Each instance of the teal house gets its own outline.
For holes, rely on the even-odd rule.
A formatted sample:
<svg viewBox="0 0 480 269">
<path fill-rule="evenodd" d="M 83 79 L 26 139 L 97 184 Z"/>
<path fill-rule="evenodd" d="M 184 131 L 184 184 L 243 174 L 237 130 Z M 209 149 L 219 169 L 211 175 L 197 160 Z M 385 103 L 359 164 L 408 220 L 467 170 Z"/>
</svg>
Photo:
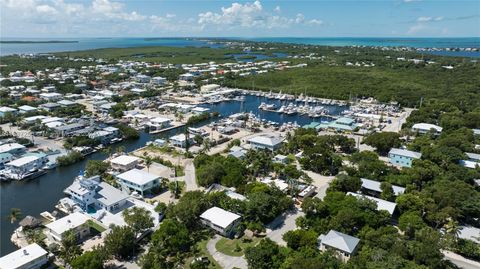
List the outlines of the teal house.
<svg viewBox="0 0 480 269">
<path fill-rule="evenodd" d="M 421 153 L 407 150 L 395 148 L 393 148 L 389 151 L 388 155 L 390 163 L 397 166 L 406 167 L 411 167 L 412 165 L 413 160 L 418 159 L 420 159 L 422 154 Z"/>
</svg>

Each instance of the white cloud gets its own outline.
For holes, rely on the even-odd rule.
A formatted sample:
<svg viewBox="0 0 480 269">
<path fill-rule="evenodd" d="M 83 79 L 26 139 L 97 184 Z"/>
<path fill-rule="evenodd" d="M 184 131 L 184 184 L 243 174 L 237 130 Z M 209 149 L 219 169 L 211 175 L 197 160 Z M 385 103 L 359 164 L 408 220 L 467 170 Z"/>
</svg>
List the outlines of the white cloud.
<svg viewBox="0 0 480 269">
<path fill-rule="evenodd" d="M 436 21 L 440 21 L 444 19 L 444 17 L 434 17 L 420 16 L 422 17 L 418 17 L 416 21 L 419 22 L 427 22 Z"/>
<path fill-rule="evenodd" d="M 419 2 L 423 0 L 421 0 L 403 0 L 404 3 Z"/>
<path fill-rule="evenodd" d="M 265 11 L 260 1 L 243 3 L 232 3 L 230 7 L 222 7 L 220 13 L 209 11 L 198 14 L 198 24 L 203 28 L 215 26 L 214 27 L 222 26 L 232 28 L 263 28 L 267 29 L 278 28 L 286 28 L 294 24 L 315 25 L 321 25 L 322 21 L 318 19 L 313 19 L 307 20 L 303 14 L 299 13 L 295 17 L 290 18 L 272 14 L 267 11 Z M 282 12 L 280 6 L 276 6 L 273 11 L 276 13 Z"/>
</svg>

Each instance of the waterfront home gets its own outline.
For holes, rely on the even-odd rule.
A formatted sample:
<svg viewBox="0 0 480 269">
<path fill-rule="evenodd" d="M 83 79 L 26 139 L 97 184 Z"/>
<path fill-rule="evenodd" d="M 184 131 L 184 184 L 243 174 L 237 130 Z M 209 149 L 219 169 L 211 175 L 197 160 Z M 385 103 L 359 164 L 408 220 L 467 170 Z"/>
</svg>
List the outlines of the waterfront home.
<svg viewBox="0 0 480 269">
<path fill-rule="evenodd" d="M 110 160 L 110 165 L 111 163 L 112 170 L 120 172 L 125 172 L 132 169 L 136 168 L 138 164 L 139 164 L 141 159 L 137 157 L 133 156 L 126 155 L 122 155 Z"/>
<path fill-rule="evenodd" d="M 196 106 L 197 107 L 192 108 L 191 111 L 193 113 L 198 115 L 201 114 L 210 112 L 210 109 L 208 108 Z"/>
<path fill-rule="evenodd" d="M 467 168 L 474 169 L 477 167 L 480 167 L 480 154 L 472 153 L 464 153 L 467 155 L 468 159 L 466 160 L 460 160 L 460 164 L 465 167 Z"/>
<path fill-rule="evenodd" d="M 19 107 L 18 106 L 19 113 L 22 114 L 26 113 L 35 112 L 38 110 L 36 109 L 38 108 L 27 105 L 23 105 Z"/>
<path fill-rule="evenodd" d="M 318 130 L 325 129 L 331 129 L 337 131 L 344 131 L 351 132 L 355 130 L 358 126 L 355 122 L 355 120 L 351 118 L 345 117 L 343 117 L 336 120 L 332 121 L 328 123 L 322 123 L 314 127 Z"/>
<path fill-rule="evenodd" d="M 15 114 L 17 113 L 17 109 L 12 108 L 4 106 L 2 107 L 0 107 L 0 117 L 4 117 L 6 115 L 11 114 Z"/>
<path fill-rule="evenodd" d="M 16 143 L 5 143 L 7 144 L 0 145 L 0 154 L 7 153 L 14 155 L 20 155 L 25 153 L 26 151 L 26 147 L 20 144 Z"/>
<path fill-rule="evenodd" d="M 381 195 L 382 191 L 381 186 L 381 182 L 368 179 L 364 178 L 361 178 L 362 183 L 361 187 L 361 191 L 366 194 L 371 195 L 377 197 Z M 393 185 L 392 184 L 393 193 L 396 197 L 397 196 L 404 193 L 405 189 L 405 188 L 399 186 Z"/>
<path fill-rule="evenodd" d="M 425 123 L 417 123 L 412 126 L 411 130 L 416 133 L 421 134 L 425 134 L 430 132 L 436 135 L 440 135 L 443 129 L 442 127 L 433 124 Z"/>
<path fill-rule="evenodd" d="M 39 97 L 43 100 L 50 102 L 58 101 L 62 99 L 63 97 L 63 95 L 59 93 L 53 92 L 46 92 L 48 93 L 43 93 L 39 94 Z"/>
<path fill-rule="evenodd" d="M 90 234 L 90 227 L 87 225 L 85 225 L 88 221 L 93 219 L 84 214 L 80 212 L 75 212 L 55 221 L 45 225 L 47 238 L 53 241 L 61 242 L 65 233 L 70 230 L 74 230 L 73 231 L 77 239 L 77 240 L 81 240 Z"/>
<path fill-rule="evenodd" d="M 349 192 L 348 191 L 347 195 L 351 195 L 357 198 L 358 199 L 367 199 L 376 203 L 377 207 L 377 210 L 383 210 L 387 211 L 390 215 L 391 216 L 393 216 L 396 210 L 396 208 L 397 204 L 393 202 L 388 201 L 374 197 L 366 195 Z"/>
<path fill-rule="evenodd" d="M 146 123 L 146 125 L 149 129 L 151 131 L 161 130 L 162 129 L 167 128 L 171 126 L 171 120 L 167 118 L 159 117 L 155 117 Z"/>
<path fill-rule="evenodd" d="M 68 187 L 63 191 L 67 196 L 83 210 L 87 212 L 91 210 L 98 210 L 103 209 L 110 212 L 114 212 L 125 205 L 129 196 L 125 193 L 105 182 L 101 182 L 99 176 L 96 176 L 88 178 L 79 177 Z"/>
<path fill-rule="evenodd" d="M 201 92 L 204 93 L 212 92 L 217 90 L 220 89 L 220 85 L 216 84 L 206 84 L 208 85 L 204 85 L 200 87 Z"/>
<path fill-rule="evenodd" d="M 407 150 L 403 149 L 393 148 L 388 152 L 389 161 L 391 164 L 403 167 L 411 167 L 412 165 L 413 160 L 418 159 L 420 159 L 422 154 L 421 153 Z"/>
<path fill-rule="evenodd" d="M 241 216 L 218 207 L 213 207 L 203 212 L 200 216 L 201 222 L 215 231 L 220 234 L 227 237 L 232 237 L 236 234 L 236 229 L 241 220 Z"/>
<path fill-rule="evenodd" d="M 344 262 L 348 261 L 352 255 L 356 253 L 357 249 L 360 239 L 340 232 L 334 230 L 330 230 L 326 235 L 322 234 L 318 238 L 319 249 L 322 251 L 330 250 L 334 250 L 340 260 Z"/>
<path fill-rule="evenodd" d="M 283 140 L 283 138 L 278 134 L 263 134 L 256 136 L 247 140 L 253 149 L 259 150 L 260 149 L 264 149 L 272 151 L 272 152 L 277 150 L 281 147 Z"/>
<path fill-rule="evenodd" d="M 185 134 L 178 134 L 180 135 L 171 136 L 169 140 L 171 145 L 176 147 L 185 148 L 186 148 L 187 144 L 187 138 Z M 188 138 L 188 141 L 189 145 L 195 144 L 193 138 Z"/>
<path fill-rule="evenodd" d="M 33 155 L 25 156 L 12 161 L 5 164 L 5 170 L 10 174 L 12 178 L 19 179 L 23 179 L 26 175 L 43 167 L 49 159 Z"/>
<path fill-rule="evenodd" d="M 0 153 L 0 169 L 3 169 L 5 164 L 13 160 L 14 158 L 12 154 L 8 153 Z"/>
<path fill-rule="evenodd" d="M 85 128 L 87 126 L 83 123 L 72 123 L 70 124 L 58 126 L 52 128 L 54 132 L 55 132 L 57 136 L 64 137 L 73 135 L 76 131 L 80 130 Z"/>
<path fill-rule="evenodd" d="M 118 138 L 119 133 L 118 129 L 114 127 L 111 127 L 116 129 L 118 130 L 111 130 L 113 131 L 102 129 L 103 130 L 98 130 L 88 134 L 88 137 L 92 139 L 97 139 L 101 142 L 99 143 L 106 145 L 112 143 L 112 140 L 116 138 Z"/>
<path fill-rule="evenodd" d="M 134 191 L 138 193 L 142 196 L 147 193 L 151 192 L 152 189 L 158 187 L 160 184 L 160 176 L 155 175 L 145 171 L 134 168 L 128 171 L 121 174 L 115 176 L 117 180 L 117 182 L 121 185 L 123 190 L 130 192 Z"/>
<path fill-rule="evenodd" d="M 0 258 L 0 269 L 36 269 L 43 268 L 48 262 L 48 252 L 36 243 L 33 243 L 6 255 Z"/>
</svg>

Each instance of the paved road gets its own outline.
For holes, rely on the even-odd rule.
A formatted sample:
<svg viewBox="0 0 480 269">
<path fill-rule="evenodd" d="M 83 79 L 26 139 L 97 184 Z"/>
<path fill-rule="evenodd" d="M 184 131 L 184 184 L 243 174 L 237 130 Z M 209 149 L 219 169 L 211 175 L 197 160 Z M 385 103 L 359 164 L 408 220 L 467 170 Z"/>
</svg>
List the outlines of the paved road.
<svg viewBox="0 0 480 269">
<path fill-rule="evenodd" d="M 441 252 L 445 255 L 445 259 L 449 260 L 456 265 L 461 268 L 466 269 L 479 269 L 480 267 L 480 263 L 472 260 L 467 259 L 453 252 L 445 250 Z"/>
<path fill-rule="evenodd" d="M 267 237 L 274 241 L 279 245 L 286 246 L 286 242 L 282 238 L 284 234 L 288 231 L 296 229 L 296 225 L 295 220 L 299 217 L 305 214 L 297 209 L 291 211 L 281 215 L 267 225 Z"/>
<path fill-rule="evenodd" d="M 189 191 L 193 191 L 199 189 L 198 184 L 197 186 L 196 179 L 195 168 L 192 160 L 188 159 L 189 160 L 185 160 L 185 177 L 186 190 Z"/>
<path fill-rule="evenodd" d="M 214 235 L 216 236 L 207 243 L 207 247 L 208 251 L 213 258 L 218 262 L 223 269 L 230 269 L 234 268 L 247 269 L 248 267 L 247 262 L 243 256 L 239 257 L 237 257 L 226 255 L 217 251 L 215 245 L 222 238 L 218 235 Z"/>
</svg>

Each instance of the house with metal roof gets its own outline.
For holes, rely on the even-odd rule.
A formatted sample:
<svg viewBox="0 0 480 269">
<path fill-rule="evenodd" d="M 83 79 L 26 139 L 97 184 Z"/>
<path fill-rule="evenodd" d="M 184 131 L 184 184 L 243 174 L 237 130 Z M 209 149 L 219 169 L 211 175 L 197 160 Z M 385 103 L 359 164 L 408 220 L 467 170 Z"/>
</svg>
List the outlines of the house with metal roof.
<svg viewBox="0 0 480 269">
<path fill-rule="evenodd" d="M 345 117 L 343 117 L 327 123 L 322 123 L 314 127 L 318 130 L 325 129 L 332 129 L 338 131 L 346 131 L 351 132 L 355 130 L 358 126 L 355 122 L 355 120 L 351 118 Z"/>
<path fill-rule="evenodd" d="M 282 143 L 284 139 L 278 134 L 262 134 L 251 138 L 247 140 L 249 144 L 250 144 L 252 148 L 257 150 L 260 149 L 266 149 L 272 151 L 272 152 L 278 150 L 281 146 Z"/>
<path fill-rule="evenodd" d="M 116 176 L 117 181 L 121 186 L 122 184 L 122 188 L 128 192 L 136 191 L 142 196 L 145 194 L 150 192 L 152 188 L 158 187 L 160 184 L 160 176 L 155 175 L 147 172 L 148 171 L 140 170 L 135 168 L 123 173 Z"/>
<path fill-rule="evenodd" d="M 35 269 L 42 268 L 48 261 L 48 252 L 36 243 L 34 243 L 27 246 L 17 250 L 4 256 L 0 258 L 0 269 Z"/>
<path fill-rule="evenodd" d="M 395 212 L 397 204 L 393 202 L 388 201 L 374 197 L 366 195 L 354 193 L 352 192 L 348 192 L 347 195 L 351 195 L 357 198 L 358 199 L 367 199 L 376 203 L 377 207 L 377 210 L 384 210 L 388 212 L 391 216 L 393 216 Z"/>
<path fill-rule="evenodd" d="M 413 160 L 418 159 L 420 159 L 422 155 L 420 152 L 411 151 L 403 149 L 396 148 L 392 148 L 389 152 L 388 154 L 389 160 L 390 163 L 397 166 L 406 167 L 411 167 Z"/>
<path fill-rule="evenodd" d="M 330 230 L 326 235 L 323 234 L 318 237 L 319 250 L 324 251 L 332 249 L 337 253 L 339 258 L 344 262 L 348 261 L 352 255 L 356 253 L 357 249 L 360 239 L 340 232 L 334 230 Z"/>
<path fill-rule="evenodd" d="M 218 207 L 212 207 L 200 215 L 201 222 L 215 231 L 224 236 L 229 237 L 233 236 L 235 234 L 236 230 L 235 230 L 240 222 L 241 216 L 237 214 L 230 212 Z"/>
<path fill-rule="evenodd" d="M 94 220 L 81 212 L 76 212 L 50 223 L 44 226 L 47 228 L 46 233 L 47 237 L 51 240 L 61 242 L 64 234 L 69 230 L 73 230 L 78 240 L 82 239 L 90 234 L 90 227 L 87 225 L 83 225 L 89 220 Z"/>
<path fill-rule="evenodd" d="M 417 123 L 412 126 L 411 130 L 416 133 L 421 134 L 425 134 L 431 132 L 436 135 L 438 135 L 442 132 L 443 128 L 439 126 L 433 124 L 425 123 Z"/>
<path fill-rule="evenodd" d="M 378 197 L 382 192 L 381 186 L 381 182 L 368 179 L 364 178 L 361 178 L 362 183 L 361 188 L 362 192 L 363 192 L 370 195 Z M 393 185 L 392 186 L 393 192 L 395 196 L 397 196 L 404 193 L 405 189 L 405 188 L 399 186 Z"/>
<path fill-rule="evenodd" d="M 464 154 L 467 155 L 468 159 L 464 160 L 460 160 L 460 165 L 461 165 L 467 168 L 474 169 L 478 167 L 480 167 L 480 154 L 472 153 L 468 153 L 468 152 Z"/>
<path fill-rule="evenodd" d="M 122 155 L 117 157 L 110 160 L 110 162 L 112 169 L 116 171 L 123 172 L 133 169 L 140 163 L 140 158 L 135 156 L 126 155 Z"/>
</svg>

